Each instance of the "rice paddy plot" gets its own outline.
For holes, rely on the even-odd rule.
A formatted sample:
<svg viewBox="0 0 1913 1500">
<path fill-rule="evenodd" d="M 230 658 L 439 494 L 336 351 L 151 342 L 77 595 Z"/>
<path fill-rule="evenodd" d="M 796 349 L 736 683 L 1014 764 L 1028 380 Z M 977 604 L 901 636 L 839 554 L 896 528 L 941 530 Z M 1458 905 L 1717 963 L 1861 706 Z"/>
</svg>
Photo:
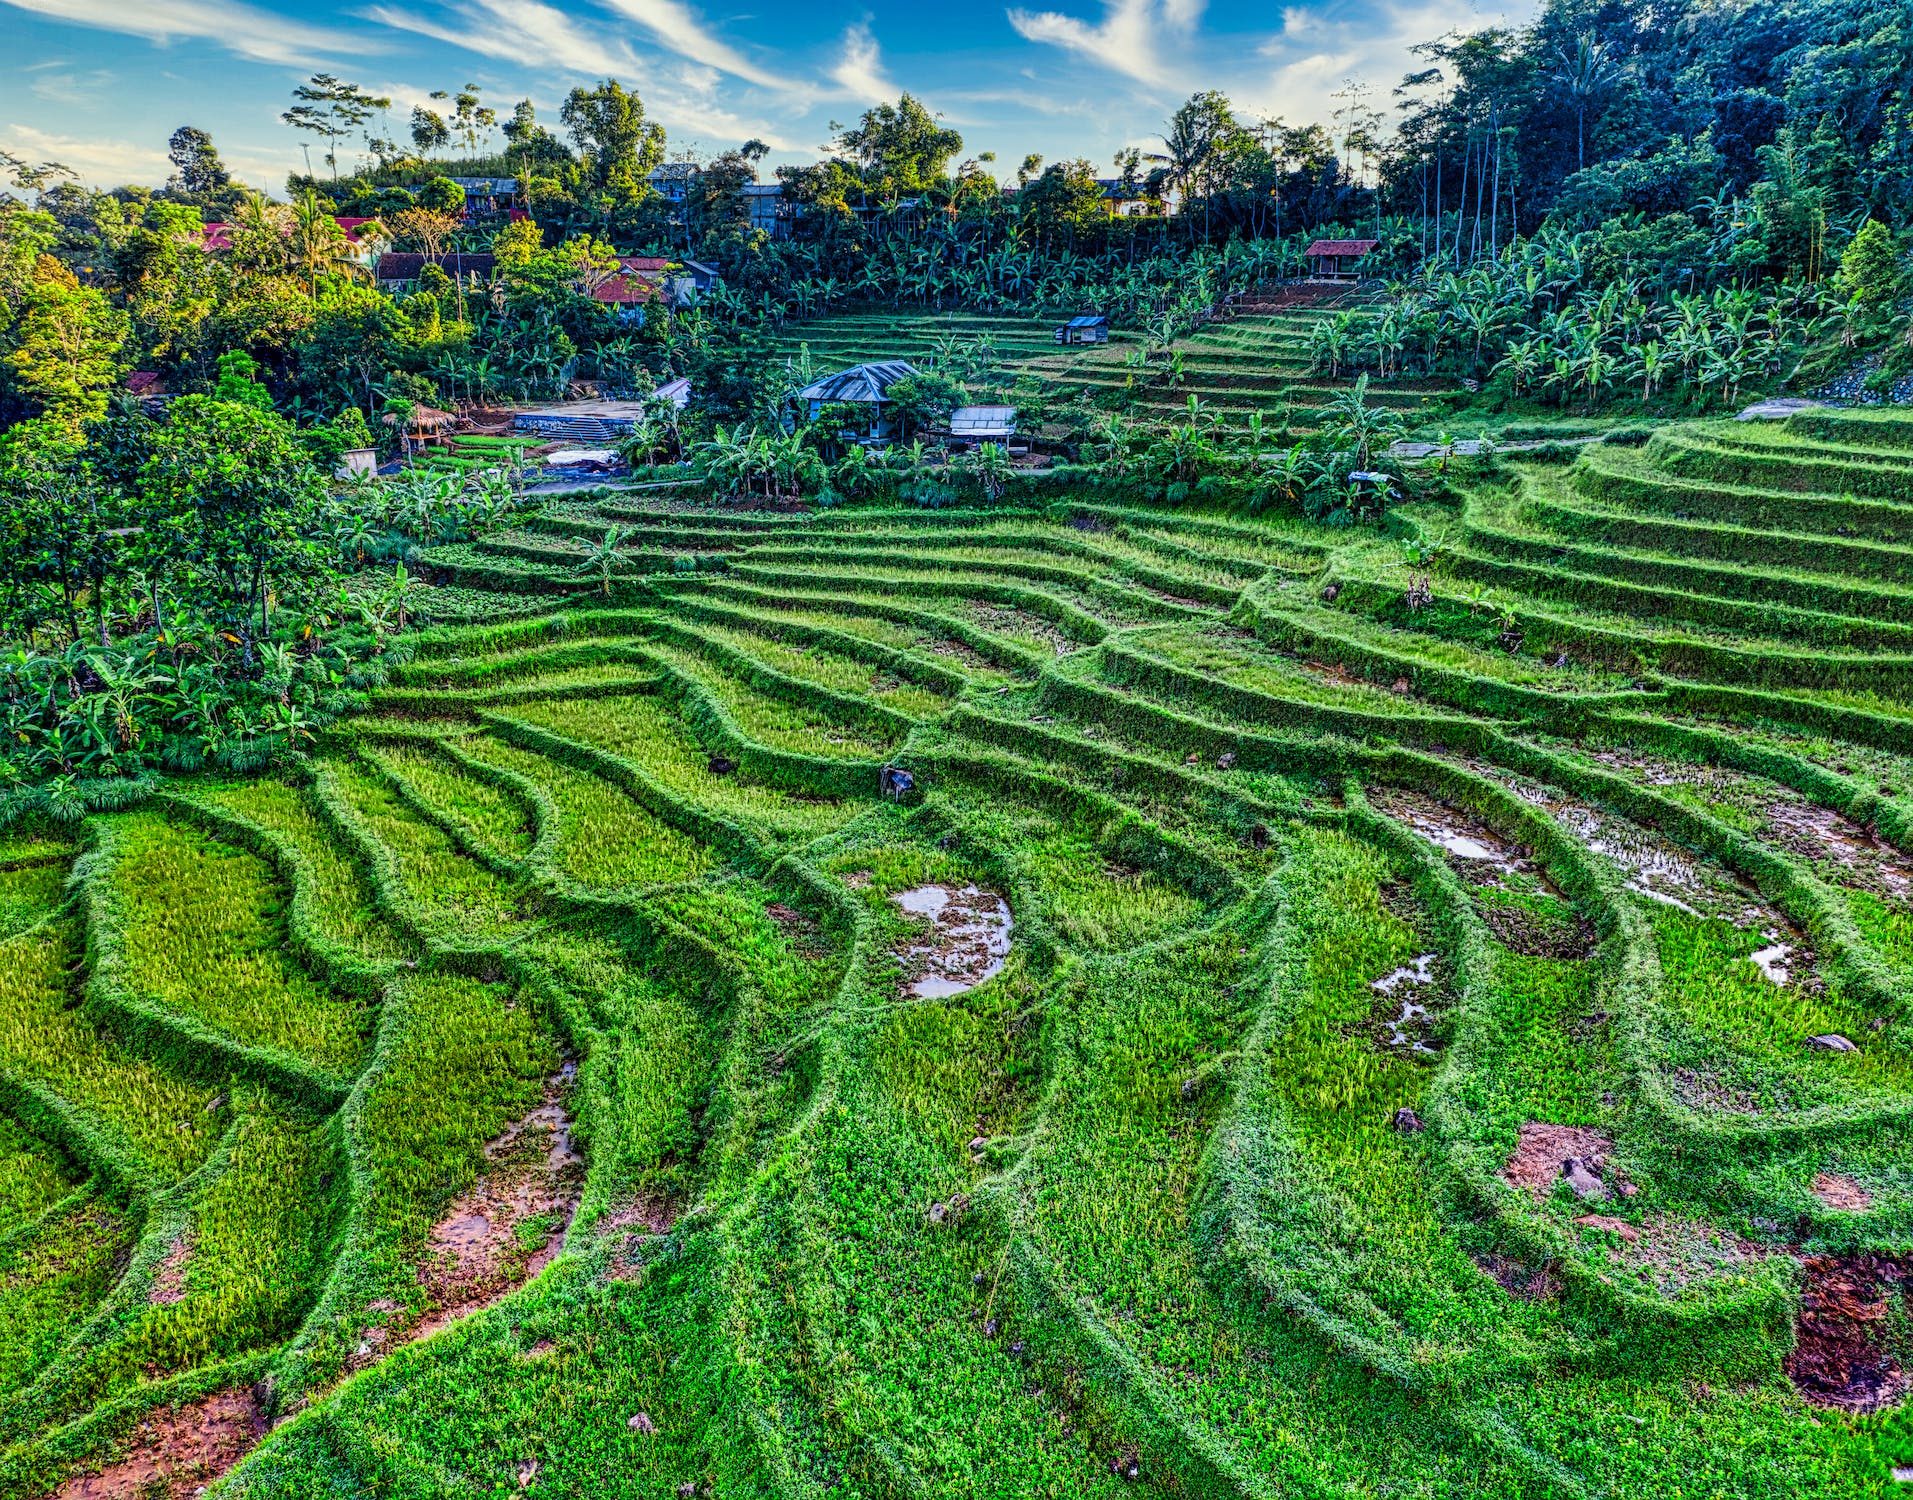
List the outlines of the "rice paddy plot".
<svg viewBox="0 0 1913 1500">
<path fill-rule="evenodd" d="M 629 763 L 689 806 L 785 837 L 813 836 L 835 827 L 856 814 L 856 805 L 844 799 L 767 785 L 744 770 L 712 771 L 713 752 L 700 748 L 687 725 L 659 698 L 647 693 L 568 703 L 529 703 L 513 707 L 512 718 Z"/>
<path fill-rule="evenodd" d="M 680 673 L 732 720 L 747 739 L 777 750 L 838 759 L 880 759 L 898 743 L 901 736 L 848 720 L 822 704 L 806 703 L 794 697 L 777 697 L 751 686 L 699 652 L 658 644 L 649 649 L 653 659 Z"/>
<path fill-rule="evenodd" d="M 75 1189 L 77 1182 L 73 1168 L 57 1148 L 10 1120 L 0 1119 L 0 1238 L 37 1217 Z"/>
<path fill-rule="evenodd" d="M 397 909 L 433 938 L 488 942 L 507 941 L 521 933 L 536 904 L 513 880 L 462 850 L 451 835 L 408 804 L 370 765 L 352 759 L 328 763 L 320 785 L 337 797 L 347 816 L 359 825 L 373 860 L 391 870 Z"/>
<path fill-rule="evenodd" d="M 477 736 L 459 743 L 459 748 L 479 762 L 515 773 L 550 797 L 558 822 L 555 856 L 560 869 L 583 886 L 605 890 L 633 889 L 694 879 L 710 871 L 714 861 L 709 851 L 661 821 L 603 780 L 548 756 L 526 751 L 494 736 Z"/>
</svg>

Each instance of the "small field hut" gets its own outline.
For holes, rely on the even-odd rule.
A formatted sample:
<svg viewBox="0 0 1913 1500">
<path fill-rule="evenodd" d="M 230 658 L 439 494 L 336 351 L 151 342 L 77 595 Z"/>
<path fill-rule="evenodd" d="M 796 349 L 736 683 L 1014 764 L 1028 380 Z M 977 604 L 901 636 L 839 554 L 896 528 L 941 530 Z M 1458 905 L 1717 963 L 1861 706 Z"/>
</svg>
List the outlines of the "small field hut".
<svg viewBox="0 0 1913 1500">
<path fill-rule="evenodd" d="M 1372 239 L 1331 240 L 1318 239 L 1308 246 L 1303 255 L 1310 265 L 1310 279 L 1319 281 L 1352 282 L 1359 280 L 1365 274 L 1360 263 L 1378 247 L 1380 241 Z"/>
<path fill-rule="evenodd" d="M 1018 412 L 1016 407 L 993 405 L 959 407 L 952 411 L 949 424 L 949 436 L 952 447 L 974 448 L 990 442 L 1004 447 L 1006 451 L 1027 451 L 1027 440 L 1018 438 L 1015 431 Z"/>
<path fill-rule="evenodd" d="M 1056 343 L 1066 345 L 1107 344 L 1110 336 L 1109 320 L 1106 316 L 1091 313 L 1078 315 L 1056 329 L 1053 336 Z"/>
<path fill-rule="evenodd" d="M 885 444 L 897 436 L 897 424 L 888 409 L 887 394 L 896 381 L 919 374 L 915 366 L 905 361 L 884 361 L 863 364 L 820 378 L 798 392 L 795 399 L 806 404 L 809 420 L 816 421 L 826 405 L 851 404 L 868 408 L 869 416 L 860 429 L 845 428 L 845 436 L 870 444 Z"/>
<path fill-rule="evenodd" d="M 424 447 L 456 427 L 458 419 L 454 414 L 424 405 L 415 405 L 411 411 L 404 430 L 401 435 L 407 452 L 415 446 Z M 388 412 L 380 420 L 387 425 L 396 425 L 395 415 Z"/>
</svg>

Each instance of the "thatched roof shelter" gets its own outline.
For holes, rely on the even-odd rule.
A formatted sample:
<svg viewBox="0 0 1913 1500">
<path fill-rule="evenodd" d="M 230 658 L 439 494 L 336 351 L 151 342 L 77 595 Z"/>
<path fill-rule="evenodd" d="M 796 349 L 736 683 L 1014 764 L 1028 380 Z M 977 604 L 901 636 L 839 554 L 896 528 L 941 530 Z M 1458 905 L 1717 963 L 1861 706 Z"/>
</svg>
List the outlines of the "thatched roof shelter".
<svg viewBox="0 0 1913 1500">
<path fill-rule="evenodd" d="M 452 413 L 422 405 L 415 405 L 411 411 L 407 425 L 411 431 L 442 431 L 456 426 L 458 418 Z M 388 412 L 380 419 L 387 425 L 395 425 L 396 419 L 393 413 Z"/>
</svg>

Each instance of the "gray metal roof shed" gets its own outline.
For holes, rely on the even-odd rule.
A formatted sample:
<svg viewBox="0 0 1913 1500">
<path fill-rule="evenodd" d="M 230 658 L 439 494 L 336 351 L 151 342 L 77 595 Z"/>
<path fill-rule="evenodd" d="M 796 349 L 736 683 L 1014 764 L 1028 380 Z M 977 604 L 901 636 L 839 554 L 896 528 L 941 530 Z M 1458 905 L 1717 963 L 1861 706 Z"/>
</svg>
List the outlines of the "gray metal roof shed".
<svg viewBox="0 0 1913 1500">
<path fill-rule="evenodd" d="M 818 379 L 797 393 L 797 399 L 814 403 L 852 402 L 875 404 L 885 400 L 888 389 L 898 380 L 919 374 L 916 367 L 905 361 L 884 361 L 862 364 Z"/>
<path fill-rule="evenodd" d="M 955 438 L 987 440 L 1005 438 L 1013 434 L 1018 408 L 1007 406 L 968 406 L 955 409 L 950 416 L 950 433 Z"/>
</svg>

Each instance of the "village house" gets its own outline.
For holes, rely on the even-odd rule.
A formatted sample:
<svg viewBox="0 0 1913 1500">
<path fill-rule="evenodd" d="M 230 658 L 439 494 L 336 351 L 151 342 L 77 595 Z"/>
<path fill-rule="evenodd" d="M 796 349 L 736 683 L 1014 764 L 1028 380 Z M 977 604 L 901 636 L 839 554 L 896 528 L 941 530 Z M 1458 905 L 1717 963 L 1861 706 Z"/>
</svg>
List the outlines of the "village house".
<svg viewBox="0 0 1913 1500">
<path fill-rule="evenodd" d="M 590 290 L 592 301 L 614 308 L 622 321 L 643 322 L 645 305 L 664 301 L 664 294 L 661 284 L 671 263 L 658 257 L 620 256 L 617 270 Z"/>
<path fill-rule="evenodd" d="M 791 233 L 796 203 L 787 196 L 783 182 L 745 184 L 742 189 L 751 229 L 761 231 L 773 239 L 785 238 Z"/>
<path fill-rule="evenodd" d="M 1161 210 L 1161 202 L 1145 196 L 1140 184 L 1126 184 L 1120 179 L 1098 179 L 1098 186 L 1101 190 L 1103 206 L 1111 218 L 1144 216 Z"/>
<path fill-rule="evenodd" d="M 463 214 L 466 219 L 504 215 L 514 218 L 526 216 L 518 201 L 519 185 L 514 177 L 451 177 L 451 181 L 461 189 L 465 198 Z"/>
<path fill-rule="evenodd" d="M 1016 429 L 1018 409 L 1009 405 L 960 406 L 951 412 L 948 427 L 949 446 L 956 448 L 974 448 L 993 443 L 1012 453 L 1028 452 L 1028 440 L 1017 436 Z"/>
<path fill-rule="evenodd" d="M 647 175 L 647 182 L 652 189 L 674 204 L 682 204 L 701 179 L 703 167 L 694 162 L 666 162 L 652 169 Z"/>
</svg>

